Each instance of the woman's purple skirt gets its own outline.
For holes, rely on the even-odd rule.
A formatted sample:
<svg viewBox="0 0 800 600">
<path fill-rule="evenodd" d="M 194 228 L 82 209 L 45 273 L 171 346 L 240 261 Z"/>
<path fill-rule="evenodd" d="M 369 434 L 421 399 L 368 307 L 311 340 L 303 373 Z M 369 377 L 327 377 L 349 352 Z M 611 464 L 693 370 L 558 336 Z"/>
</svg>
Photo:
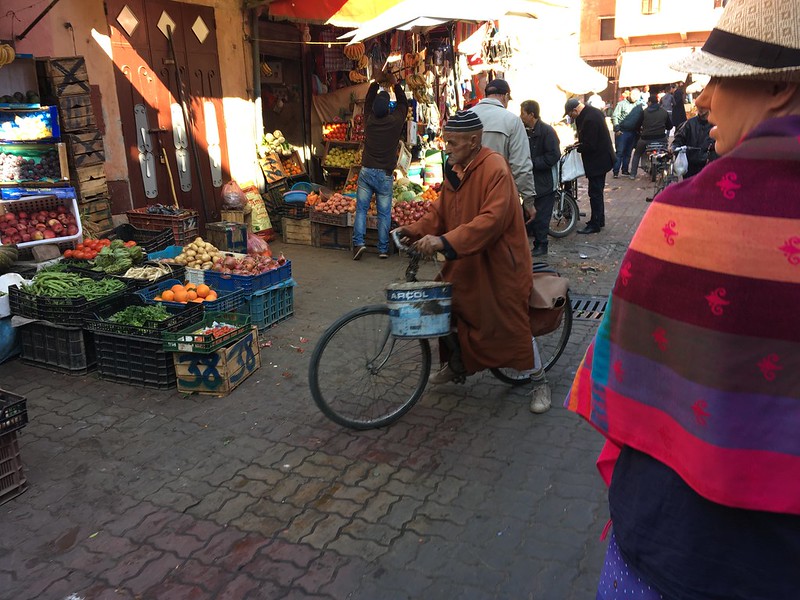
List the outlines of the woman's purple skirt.
<svg viewBox="0 0 800 600">
<path fill-rule="evenodd" d="M 613 533 L 610 537 L 604 566 L 598 587 L 596 600 L 632 599 L 641 600 L 663 600 L 663 597 L 644 582 L 623 559 Z"/>
</svg>

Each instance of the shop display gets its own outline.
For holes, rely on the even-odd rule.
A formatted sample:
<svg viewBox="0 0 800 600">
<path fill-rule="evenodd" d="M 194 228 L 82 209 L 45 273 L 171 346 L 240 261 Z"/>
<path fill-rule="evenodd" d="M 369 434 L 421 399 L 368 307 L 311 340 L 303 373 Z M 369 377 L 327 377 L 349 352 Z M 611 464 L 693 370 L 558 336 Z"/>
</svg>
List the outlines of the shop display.
<svg viewBox="0 0 800 600">
<path fill-rule="evenodd" d="M 165 289 L 153 298 L 157 302 L 162 302 L 184 304 L 191 302 L 199 303 L 216 301 L 218 297 L 217 292 L 205 284 L 196 285 L 192 283 L 183 284 L 177 283 L 172 285 L 169 289 Z"/>
<path fill-rule="evenodd" d="M 68 181 L 68 171 L 66 167 L 66 157 L 63 143 L 55 145 L 49 144 L 0 144 L 0 183 L 45 182 Z"/>
<path fill-rule="evenodd" d="M 336 122 L 332 123 L 324 123 L 322 127 L 323 135 L 323 140 L 327 141 L 331 140 L 336 141 L 343 141 L 347 140 L 348 124 L 344 122 Z"/>
<path fill-rule="evenodd" d="M 396 222 L 400 226 L 412 224 L 421 218 L 430 208 L 432 202 L 428 200 L 413 199 L 408 201 L 399 201 L 393 204 L 391 212 L 392 220 Z"/>
<path fill-rule="evenodd" d="M 206 270 L 211 268 L 214 263 L 222 254 L 216 247 L 211 244 L 204 241 L 201 237 L 197 237 L 194 241 L 184 248 L 178 256 L 173 259 L 175 263 L 191 268 Z"/>
<path fill-rule="evenodd" d="M 60 134 L 57 109 L 53 106 L 30 109 L 6 109 L 0 110 L 0 141 L 36 141 L 54 138 L 58 138 Z"/>
<path fill-rule="evenodd" d="M 352 141 L 356 141 L 363 142 L 365 138 L 365 118 L 363 114 L 358 114 L 353 117 L 353 123 L 350 138 Z"/>
<path fill-rule="evenodd" d="M 294 152 L 287 157 L 281 159 L 283 170 L 287 177 L 293 177 L 304 174 L 304 171 L 296 152 Z"/>
<path fill-rule="evenodd" d="M 345 169 L 361 164 L 362 156 L 362 150 L 359 148 L 350 148 L 338 146 L 330 146 L 322 164 L 326 167 Z"/>
<path fill-rule="evenodd" d="M 35 242 L 51 241 L 56 242 L 64 238 L 73 238 L 79 235 L 81 230 L 74 208 L 58 202 L 54 197 L 47 197 L 37 204 L 34 200 L 23 200 L 0 203 L 0 211 L 5 210 L 5 214 L 0 214 L 0 241 L 3 245 L 18 244 L 22 247 Z"/>
<path fill-rule="evenodd" d="M 360 172 L 360 166 L 358 167 L 351 167 L 344 185 L 342 189 L 342 193 L 346 195 L 356 195 L 358 188 L 358 180 Z"/>
<path fill-rule="evenodd" d="M 354 198 L 346 197 L 339 193 L 335 193 L 327 199 L 321 200 L 315 203 L 313 207 L 315 211 L 336 215 L 340 215 L 346 213 L 354 213 L 356 202 Z"/>
<path fill-rule="evenodd" d="M 284 156 L 289 156 L 295 149 L 288 143 L 280 130 L 276 130 L 265 134 L 259 147 L 259 154 L 264 155 L 271 153 L 275 153 Z"/>
</svg>

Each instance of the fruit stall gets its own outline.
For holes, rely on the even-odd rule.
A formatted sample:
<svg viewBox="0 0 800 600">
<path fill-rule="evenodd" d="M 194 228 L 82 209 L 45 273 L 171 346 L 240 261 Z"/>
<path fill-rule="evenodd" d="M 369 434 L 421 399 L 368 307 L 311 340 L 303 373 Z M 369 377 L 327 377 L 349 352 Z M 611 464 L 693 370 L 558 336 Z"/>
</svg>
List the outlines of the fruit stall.
<svg viewBox="0 0 800 600">
<path fill-rule="evenodd" d="M 0 247 L 0 273 L 17 270 L 0 279 L 0 324 L 13 326 L 22 362 L 77 377 L 96 372 L 99 378 L 134 386 L 220 396 L 230 393 L 260 366 L 258 333 L 294 315 L 294 287 L 291 263 L 281 252 L 274 256 L 266 241 L 249 239 L 242 252 L 226 252 L 199 235 L 176 246 L 173 224 L 157 220 L 165 215 L 148 215 L 150 226 L 162 226 L 161 230 L 145 230 L 128 223 L 117 227 L 105 237 L 83 240 L 74 199 L 71 205 L 55 197 L 34 197 L 0 201 L 0 231 L 42 231 L 42 238 Z M 60 257 L 27 270 L 15 261 L 27 245 L 43 241 L 63 248 Z"/>
</svg>

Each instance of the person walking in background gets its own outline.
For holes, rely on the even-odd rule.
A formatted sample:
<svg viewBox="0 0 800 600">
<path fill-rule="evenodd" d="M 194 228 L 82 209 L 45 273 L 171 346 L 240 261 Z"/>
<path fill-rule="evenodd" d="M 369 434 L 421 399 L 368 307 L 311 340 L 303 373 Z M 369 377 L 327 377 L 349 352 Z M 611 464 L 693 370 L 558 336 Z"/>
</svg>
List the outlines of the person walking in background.
<svg viewBox="0 0 800 600">
<path fill-rule="evenodd" d="M 642 600 L 797 599 L 800 588 L 800 437 L 800 331 L 796 309 L 800 291 L 800 209 L 797 202 L 800 174 L 800 3 L 730 0 L 703 47 L 671 68 L 712 77 L 695 104 L 707 112 L 720 157 L 690 179 L 666 187 L 647 210 L 625 256 L 604 319 L 578 370 L 568 400 L 568 408 L 587 418 L 607 439 L 597 464 L 606 483 L 613 528 L 596 598 L 603 600 L 634 597 Z"/>
<path fill-rule="evenodd" d="M 606 107 L 605 101 L 603 99 L 596 91 L 592 91 L 588 99 L 587 104 L 596 108 L 601 111 L 605 111 Z"/>
<path fill-rule="evenodd" d="M 667 135 L 672 127 L 670 117 L 666 110 L 660 106 L 657 99 L 651 96 L 648 108 L 644 111 L 641 126 L 640 138 L 637 143 L 630 174 L 630 179 L 635 179 L 638 171 L 639 164 L 648 144 L 655 142 L 661 142 L 666 148 L 667 142 Z"/>
<path fill-rule="evenodd" d="M 644 109 L 647 105 L 649 100 L 650 94 L 650 85 L 644 85 L 640 94 L 639 103 Z"/>
<path fill-rule="evenodd" d="M 366 115 L 364 148 L 362 158 L 362 166 L 358 179 L 356 210 L 353 229 L 353 260 L 359 260 L 365 251 L 366 218 L 372 196 L 376 194 L 378 214 L 378 249 L 380 258 L 384 259 L 389 257 L 389 232 L 391 224 L 391 212 L 393 173 L 397 163 L 398 146 L 408 112 L 408 101 L 404 91 L 391 72 L 381 74 L 383 80 L 394 87 L 396 105 L 393 113 L 389 111 L 389 96 L 387 92 L 379 90 L 379 81 L 373 81 L 368 90 L 365 99 L 364 114 Z"/>
<path fill-rule="evenodd" d="M 527 223 L 535 217 L 535 187 L 528 140 L 523 123 L 515 114 L 507 110 L 508 103 L 511 98 L 511 92 L 508 83 L 501 79 L 494 79 L 487 84 L 484 91 L 486 97 L 470 109 L 478 116 L 483 125 L 482 144 L 487 147 L 501 154 L 508 162 L 519 194 L 522 200 Z"/>
<path fill-rule="evenodd" d="M 605 225 L 604 198 L 604 190 L 606 174 L 611 170 L 615 160 L 615 155 L 605 118 L 602 112 L 593 107 L 584 105 L 577 98 L 570 98 L 565 105 L 565 115 L 575 120 L 578 137 L 578 151 L 581 155 L 588 184 L 588 192 L 591 209 L 591 216 L 585 227 L 576 233 L 583 234 L 599 233 Z"/>
<path fill-rule="evenodd" d="M 629 168 L 632 151 L 636 142 L 637 133 L 641 122 L 642 109 L 639 103 L 639 89 L 633 89 L 627 98 L 619 102 L 614 109 L 611 120 L 615 136 L 616 159 L 612 169 L 614 178 L 618 178 L 620 172 L 624 175 L 629 175 Z"/>
<path fill-rule="evenodd" d="M 530 227 L 534 238 L 533 257 L 539 257 L 548 255 L 548 229 L 553 210 L 558 179 L 554 172 L 554 168 L 558 165 L 560 158 L 560 141 L 553 127 L 543 122 L 540 117 L 540 105 L 534 100 L 527 100 L 521 103 L 520 117 L 525 126 L 527 132 L 532 163 L 536 196 L 535 201 L 536 215 Z"/>
<path fill-rule="evenodd" d="M 687 178 L 696 175 L 708 163 L 717 157 L 715 150 L 715 140 L 709 136 L 712 125 L 708 120 L 709 109 L 698 107 L 698 114 L 686 121 L 677 129 L 671 147 L 690 146 L 686 153 L 689 168 L 683 178 Z"/>
<path fill-rule="evenodd" d="M 671 119 L 673 127 L 677 128 L 684 123 L 687 119 L 685 108 L 685 99 L 684 82 L 679 82 L 673 93 L 674 104 L 671 115 Z"/>
<path fill-rule="evenodd" d="M 674 92 L 676 88 L 675 84 L 670 84 L 661 97 L 659 101 L 660 106 L 666 111 L 671 118 L 673 110 L 674 110 L 675 102 Z"/>
</svg>

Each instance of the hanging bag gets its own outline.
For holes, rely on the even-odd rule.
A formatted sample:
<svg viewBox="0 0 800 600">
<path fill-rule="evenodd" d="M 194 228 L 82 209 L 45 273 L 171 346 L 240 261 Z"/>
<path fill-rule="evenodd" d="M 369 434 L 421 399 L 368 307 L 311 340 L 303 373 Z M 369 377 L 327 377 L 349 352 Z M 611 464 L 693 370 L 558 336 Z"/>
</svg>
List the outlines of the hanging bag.
<svg viewBox="0 0 800 600">
<path fill-rule="evenodd" d="M 576 147 L 570 151 L 564 160 L 562 168 L 562 181 L 570 181 L 585 175 L 583 163 L 581 155 L 578 152 Z"/>
</svg>

